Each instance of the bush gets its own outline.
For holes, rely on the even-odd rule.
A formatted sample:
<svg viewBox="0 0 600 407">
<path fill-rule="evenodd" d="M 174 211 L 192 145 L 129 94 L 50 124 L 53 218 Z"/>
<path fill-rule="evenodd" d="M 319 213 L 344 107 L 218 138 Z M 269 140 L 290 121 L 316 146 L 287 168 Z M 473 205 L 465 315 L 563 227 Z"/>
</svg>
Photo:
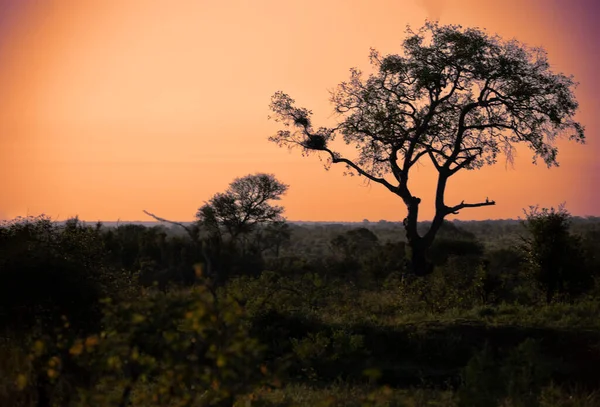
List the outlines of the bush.
<svg viewBox="0 0 600 407">
<path fill-rule="evenodd" d="M 585 270 L 585 260 L 581 247 L 581 240 L 569 231 L 571 216 L 561 204 L 557 210 L 535 207 L 531 207 L 529 212 L 525 211 L 526 219 L 523 224 L 529 234 L 524 240 L 523 249 L 529 262 L 531 272 L 545 292 L 547 302 L 551 303 L 556 294 L 573 298 L 585 292 L 591 285 L 593 281 L 593 276 Z"/>
<path fill-rule="evenodd" d="M 471 407 L 485 407 L 499 405 L 504 400 L 510 400 L 511 405 L 524 407 L 535 406 L 544 387 L 549 384 L 550 372 L 549 365 L 541 354 L 538 343 L 533 340 L 528 339 L 512 350 L 503 359 L 496 356 L 490 347 L 486 346 L 479 352 L 475 354 L 464 369 L 463 378 L 463 386 L 458 393 L 460 406 Z"/>
<path fill-rule="evenodd" d="M 135 301 L 118 303 L 106 302 L 101 332 L 85 337 L 70 335 L 69 329 L 54 337 L 45 336 L 34 342 L 32 348 L 33 374 L 20 376 L 19 381 L 24 389 L 37 389 L 38 396 L 63 405 L 170 406 L 174 403 L 190 403 L 184 405 L 231 405 L 234 397 L 246 393 L 263 380 L 267 371 L 262 366 L 262 347 L 249 336 L 242 319 L 242 309 L 229 299 L 217 299 L 206 288 L 198 287 L 190 290 L 180 290 L 168 293 L 151 292 Z M 65 381 L 70 387 L 68 394 L 61 390 Z M 88 381 L 79 380 L 83 371 L 88 373 Z"/>
<path fill-rule="evenodd" d="M 60 315 L 67 315 L 73 324 L 83 329 L 92 329 L 99 318 L 99 300 L 108 289 L 114 287 L 108 272 L 103 266 L 103 246 L 97 228 L 85 226 L 75 219 L 66 222 L 65 226 L 60 226 L 43 215 L 36 218 L 19 219 L 0 225 L 0 299 L 0 323 L 6 328 L 21 331 L 29 330 L 35 325 L 46 330 L 50 329 L 60 323 Z"/>
</svg>

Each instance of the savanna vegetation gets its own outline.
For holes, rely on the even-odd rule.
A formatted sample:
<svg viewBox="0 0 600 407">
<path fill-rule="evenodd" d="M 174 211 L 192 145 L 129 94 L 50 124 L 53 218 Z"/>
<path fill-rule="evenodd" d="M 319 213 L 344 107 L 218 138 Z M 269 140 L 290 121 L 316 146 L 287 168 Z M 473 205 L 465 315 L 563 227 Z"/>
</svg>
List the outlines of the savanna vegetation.
<svg viewBox="0 0 600 407">
<path fill-rule="evenodd" d="M 448 215 L 472 207 L 493 205 L 494 201 L 448 206 L 443 202 L 446 182 L 457 170 L 478 170 L 521 141 L 549 165 L 557 164 L 553 139 L 565 131 L 577 141 L 583 141 L 583 128 L 571 118 L 577 107 L 570 78 L 550 72 L 544 53 L 473 30 L 427 24 L 421 32 L 408 32 L 404 54 L 384 57 L 372 53 L 378 72 L 362 83 L 358 72 L 331 97 L 344 118 L 336 128 L 312 128 L 308 110 L 295 108 L 289 96 L 277 92 L 271 105 L 278 119 L 296 130 L 279 132 L 274 141 L 323 154 L 395 193 L 408 207 L 405 222 L 365 222 L 352 224 L 307 224 L 286 222 L 283 207 L 276 205 L 289 187 L 271 174 L 251 174 L 237 179 L 199 208 L 194 222 L 180 223 L 145 210 L 157 223 L 153 227 L 130 223 L 113 225 L 87 224 L 75 218 L 58 223 L 45 216 L 13 219 L 0 224 L 0 406 L 461 406 L 600 406 L 600 218 L 574 218 L 562 204 L 555 208 L 528 207 L 520 220 L 465 222 L 445 220 Z M 434 220 L 418 221 L 419 199 L 410 193 L 408 178 L 411 167 L 421 158 L 430 158 L 439 172 Z M 337 132 L 361 154 L 356 160 L 344 157 L 329 146 Z"/>
</svg>

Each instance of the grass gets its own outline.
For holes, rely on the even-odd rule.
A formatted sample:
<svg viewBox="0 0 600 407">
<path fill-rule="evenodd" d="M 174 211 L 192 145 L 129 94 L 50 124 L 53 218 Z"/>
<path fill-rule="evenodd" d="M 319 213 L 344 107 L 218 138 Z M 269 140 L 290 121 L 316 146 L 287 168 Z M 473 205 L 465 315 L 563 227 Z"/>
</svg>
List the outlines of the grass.
<svg viewBox="0 0 600 407">
<path fill-rule="evenodd" d="M 422 388 L 396 389 L 387 387 L 367 386 L 350 386 L 346 384 L 337 384 L 326 386 L 311 386 L 303 384 L 292 384 L 276 390 L 259 390 L 250 396 L 238 401 L 238 406 L 261 406 L 314 407 L 448 407 L 468 407 L 458 394 L 450 390 L 443 390 Z M 600 405 L 600 392 L 591 392 L 574 389 L 567 389 L 551 385 L 543 388 L 535 403 L 540 407 L 596 407 Z M 520 400 L 508 397 L 498 403 L 497 407 L 527 407 Z"/>
</svg>

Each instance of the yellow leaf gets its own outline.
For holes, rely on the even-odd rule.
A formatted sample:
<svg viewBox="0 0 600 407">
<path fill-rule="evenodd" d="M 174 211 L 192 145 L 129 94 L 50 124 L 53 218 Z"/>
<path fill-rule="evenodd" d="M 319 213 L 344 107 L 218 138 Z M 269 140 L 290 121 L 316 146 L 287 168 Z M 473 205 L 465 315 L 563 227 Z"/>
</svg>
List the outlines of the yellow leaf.
<svg viewBox="0 0 600 407">
<path fill-rule="evenodd" d="M 203 274 L 203 265 L 200 263 L 194 265 L 194 270 L 196 278 L 201 278 Z"/>
<path fill-rule="evenodd" d="M 98 344 L 99 342 L 99 340 L 97 336 L 95 335 L 87 338 L 86 339 L 85 344 L 86 348 L 90 348 Z"/>
<path fill-rule="evenodd" d="M 120 369 L 122 365 L 120 360 L 119 357 L 115 356 L 112 356 L 108 358 L 107 363 L 110 368 L 116 369 Z"/>
<path fill-rule="evenodd" d="M 37 340 L 34 344 L 34 350 L 37 355 L 38 355 L 42 354 L 45 348 L 45 346 L 43 342 L 39 340 Z"/>
<path fill-rule="evenodd" d="M 17 387 L 19 391 L 20 391 L 24 390 L 28 383 L 28 379 L 26 375 L 22 374 L 20 374 L 17 376 L 16 383 Z"/>
<path fill-rule="evenodd" d="M 83 344 L 78 340 L 69 350 L 69 352 L 70 354 L 75 356 L 80 355 L 83 351 Z"/>
<path fill-rule="evenodd" d="M 220 354 L 217 358 L 216 364 L 218 367 L 222 367 L 225 366 L 226 362 L 224 357 L 221 355 Z"/>
<path fill-rule="evenodd" d="M 58 357 L 54 356 L 49 360 L 48 365 L 52 368 L 59 366 L 60 362 L 60 359 Z"/>
<path fill-rule="evenodd" d="M 134 314 L 132 318 L 132 323 L 137 324 L 142 322 L 146 319 L 145 318 L 143 315 L 139 314 Z"/>
</svg>

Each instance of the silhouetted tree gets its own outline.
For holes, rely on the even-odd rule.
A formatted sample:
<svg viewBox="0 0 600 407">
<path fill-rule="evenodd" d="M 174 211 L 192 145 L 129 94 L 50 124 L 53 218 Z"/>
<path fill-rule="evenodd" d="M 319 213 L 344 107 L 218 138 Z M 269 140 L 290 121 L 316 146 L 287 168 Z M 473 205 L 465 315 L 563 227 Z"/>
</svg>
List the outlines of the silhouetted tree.
<svg viewBox="0 0 600 407">
<path fill-rule="evenodd" d="M 261 229 L 278 222 L 284 222 L 282 215 L 284 208 L 276 205 L 272 205 L 272 201 L 280 200 L 282 195 L 287 191 L 288 186 L 280 182 L 272 174 L 258 173 L 237 178 L 233 181 L 225 192 L 216 194 L 204 205 L 198 210 L 196 217 L 200 226 L 215 244 L 212 250 L 221 263 L 220 268 L 220 280 L 224 281 L 229 273 L 237 269 L 243 268 L 245 273 L 259 272 L 262 266 L 262 252 L 257 245 L 258 234 Z"/>
<path fill-rule="evenodd" d="M 280 182 L 272 174 L 257 173 L 238 178 L 233 181 L 225 192 L 216 194 L 198 210 L 196 215 L 197 221 L 190 225 L 171 221 L 157 216 L 149 212 L 143 211 L 148 215 L 161 222 L 167 222 L 184 228 L 202 252 L 207 275 L 215 279 L 219 282 L 223 282 L 228 274 L 229 264 L 223 264 L 225 260 L 229 263 L 236 254 L 244 256 L 244 252 L 248 245 L 248 237 L 256 232 L 258 228 L 285 221 L 282 215 L 284 207 L 271 205 L 271 201 L 280 200 L 282 195 L 287 191 L 288 186 Z"/>
<path fill-rule="evenodd" d="M 327 159 L 326 168 L 333 164 L 345 164 L 349 174 L 363 176 L 370 182 L 379 183 L 402 199 L 409 212 L 403 224 L 411 251 L 412 267 L 417 274 L 426 273 L 430 268 L 426 260 L 426 253 L 446 216 L 457 213 L 462 209 L 494 205 L 494 200 L 446 205 L 444 197 L 448 180 L 461 169 L 471 170 L 495 163 L 502 151 L 510 162 L 516 143 L 526 144 L 534 153 L 534 162 L 541 157 L 548 166 L 558 165 L 555 138 L 564 133 L 577 142 L 584 142 L 584 128 L 572 118 L 579 106 L 572 91 L 576 84 L 572 77 L 552 72 L 545 51 L 538 48 L 530 48 L 514 40 L 506 41 L 477 29 L 465 29 L 455 25 L 442 26 L 428 21 L 418 32 L 408 29 L 402 54 L 382 56 L 374 49 L 369 58 L 376 71 L 364 80 L 359 70 L 352 68 L 350 80 L 342 83 L 331 94 L 331 100 L 340 119 L 335 127 L 314 127 L 311 120 L 312 111 L 294 106 L 294 99 L 282 92 L 274 93 L 270 107 L 276 120 L 287 126 L 269 139 L 281 146 L 301 148 L 304 153 L 323 153 Z M 409 184 L 411 169 L 424 158 L 431 160 L 438 173 L 435 202 L 435 215 L 428 232 L 421 234 L 416 230 L 421 199 L 412 193 Z M 358 157 L 345 156 L 331 147 L 331 143 L 339 134 L 347 144 L 355 145 Z"/>
<path fill-rule="evenodd" d="M 529 211 L 525 211 L 526 219 L 523 223 L 528 233 L 523 246 L 535 277 L 538 282 L 544 290 L 546 295 L 546 301 L 550 304 L 556 293 L 577 295 L 592 285 L 592 277 L 585 269 L 585 260 L 581 248 L 581 240 L 576 236 L 571 234 L 569 230 L 572 217 L 562 204 L 557 210 L 544 208 L 540 210 L 538 206 L 532 206 Z"/>
<path fill-rule="evenodd" d="M 283 220 L 282 215 L 284 208 L 280 206 L 273 206 L 270 201 L 280 200 L 282 195 L 287 191 L 288 186 L 280 182 L 271 174 L 258 173 L 235 179 L 225 192 L 216 194 L 204 205 L 198 211 L 196 216 L 200 224 L 206 229 L 219 235 L 227 234 L 232 241 L 236 241 L 243 235 L 247 235 L 256 230 L 257 226 L 264 225 Z"/>
</svg>

